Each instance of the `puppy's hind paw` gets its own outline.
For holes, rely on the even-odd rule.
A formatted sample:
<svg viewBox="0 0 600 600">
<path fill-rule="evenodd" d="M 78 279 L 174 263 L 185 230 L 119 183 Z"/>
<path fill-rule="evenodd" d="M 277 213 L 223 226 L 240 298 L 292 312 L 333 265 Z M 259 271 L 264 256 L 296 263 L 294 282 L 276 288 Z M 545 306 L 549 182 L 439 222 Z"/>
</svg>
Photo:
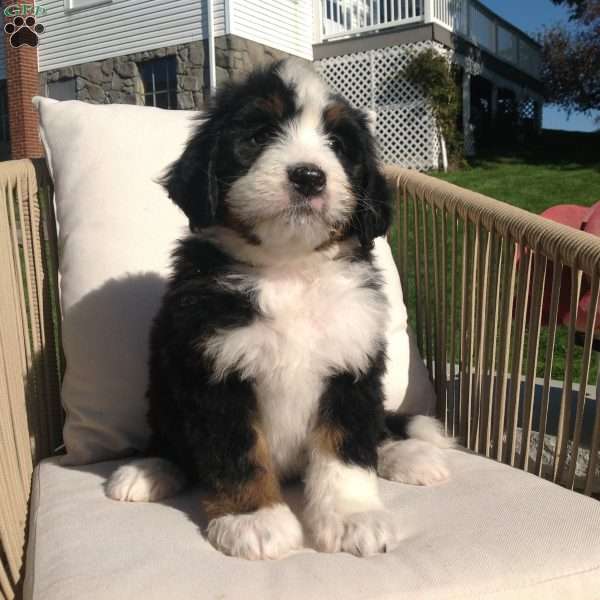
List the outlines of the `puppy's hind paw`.
<svg viewBox="0 0 600 600">
<path fill-rule="evenodd" d="M 427 442 L 415 438 L 397 442 L 385 442 L 378 450 L 378 474 L 382 477 L 389 480 L 407 484 L 427 486 L 444 483 L 449 479 L 450 474 L 443 450 Z"/>
<path fill-rule="evenodd" d="M 185 477 L 176 465 L 166 460 L 159 458 L 145 458 L 119 467 L 110 477 L 105 486 L 106 495 L 114 500 L 134 502 L 155 502 L 174 495 L 185 486 Z"/>
<path fill-rule="evenodd" d="M 442 424 L 436 419 L 432 417 L 421 415 L 413 416 L 407 426 L 407 431 L 409 438 L 413 438 L 419 440 L 427 442 L 441 449 L 448 449 L 455 447 L 455 441 L 452 437 L 448 437 L 444 434 Z"/>
</svg>

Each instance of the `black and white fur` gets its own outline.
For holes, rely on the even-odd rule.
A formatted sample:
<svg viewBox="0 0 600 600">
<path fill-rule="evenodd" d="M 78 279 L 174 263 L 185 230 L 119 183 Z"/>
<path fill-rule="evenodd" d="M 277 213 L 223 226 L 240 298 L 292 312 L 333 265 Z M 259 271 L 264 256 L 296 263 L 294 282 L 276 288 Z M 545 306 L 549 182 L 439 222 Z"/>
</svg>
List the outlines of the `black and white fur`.
<svg viewBox="0 0 600 600">
<path fill-rule="evenodd" d="M 449 477 L 441 449 L 449 445 L 434 419 L 386 414 L 383 406 L 384 340 L 388 309 L 371 255 L 374 238 L 386 233 L 390 218 L 388 191 L 376 157 L 370 117 L 330 92 L 318 76 L 301 62 L 287 61 L 253 73 L 244 81 L 224 89 L 164 181 L 170 197 L 188 215 L 192 235 L 180 242 L 174 256 L 174 271 L 152 331 L 149 396 L 153 438 L 146 458 L 120 468 L 107 483 L 107 495 L 118 500 L 155 501 L 176 493 L 188 482 L 201 481 L 225 509 L 208 523 L 207 538 L 226 554 L 253 559 L 280 557 L 303 545 L 303 531 L 296 517 L 277 495 L 278 481 L 303 475 L 306 493 L 305 522 L 318 548 L 327 552 L 346 551 L 361 556 L 390 550 L 398 544 L 399 530 L 379 498 L 377 475 L 406 483 L 429 485 Z"/>
</svg>

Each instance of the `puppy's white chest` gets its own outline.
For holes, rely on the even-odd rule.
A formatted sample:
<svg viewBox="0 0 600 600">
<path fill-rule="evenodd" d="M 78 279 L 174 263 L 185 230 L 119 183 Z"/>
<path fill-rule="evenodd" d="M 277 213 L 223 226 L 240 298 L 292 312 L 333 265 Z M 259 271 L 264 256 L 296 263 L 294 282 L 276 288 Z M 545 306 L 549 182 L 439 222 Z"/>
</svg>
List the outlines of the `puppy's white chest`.
<svg viewBox="0 0 600 600">
<path fill-rule="evenodd" d="M 351 371 L 357 375 L 367 369 L 371 358 L 377 351 L 384 323 L 386 307 L 378 291 L 365 285 L 367 265 L 330 261 L 317 270 L 292 272 L 281 270 L 268 271 L 256 281 L 258 316 L 247 326 L 221 333 L 210 341 L 208 348 L 219 370 L 228 371 L 233 367 L 246 379 L 254 381 L 260 413 L 262 426 L 270 446 L 274 462 L 281 474 L 288 474 L 301 469 L 307 436 L 314 423 L 320 397 L 328 377 L 337 372 Z"/>
<path fill-rule="evenodd" d="M 366 266 L 330 261 L 317 270 L 292 272 L 276 271 L 266 273 L 257 285 L 257 303 L 260 315 L 246 330 L 245 348 L 239 348 L 244 358 L 240 361 L 257 382 L 281 380 L 288 390 L 287 396 L 304 380 L 321 380 L 334 372 L 349 371 L 358 374 L 365 371 L 377 346 L 382 328 L 385 308 L 378 291 L 365 285 Z"/>
</svg>

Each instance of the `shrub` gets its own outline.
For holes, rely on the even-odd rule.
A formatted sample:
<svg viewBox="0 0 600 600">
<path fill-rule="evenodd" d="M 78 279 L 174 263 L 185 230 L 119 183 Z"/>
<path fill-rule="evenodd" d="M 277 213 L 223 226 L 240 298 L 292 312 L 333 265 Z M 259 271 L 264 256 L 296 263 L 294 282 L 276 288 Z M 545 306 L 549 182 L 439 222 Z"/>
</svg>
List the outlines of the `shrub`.
<svg viewBox="0 0 600 600">
<path fill-rule="evenodd" d="M 415 55 L 405 68 L 402 74 L 409 82 L 420 88 L 430 105 L 439 130 L 445 142 L 447 150 L 449 163 L 458 164 L 462 162 L 464 153 L 463 137 L 458 127 L 458 119 L 461 108 L 461 92 L 456 82 L 457 67 L 449 63 L 445 56 L 430 48 Z"/>
</svg>

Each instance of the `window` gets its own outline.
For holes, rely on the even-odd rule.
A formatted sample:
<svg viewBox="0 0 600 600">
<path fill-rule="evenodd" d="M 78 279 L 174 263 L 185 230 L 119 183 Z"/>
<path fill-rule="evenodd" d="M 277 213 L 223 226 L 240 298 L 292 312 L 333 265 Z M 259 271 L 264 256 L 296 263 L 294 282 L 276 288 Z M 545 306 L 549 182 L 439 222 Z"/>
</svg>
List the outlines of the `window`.
<svg viewBox="0 0 600 600">
<path fill-rule="evenodd" d="M 112 3 L 112 0 L 64 0 L 64 6 L 66 11 L 70 11 L 88 8 L 102 4 Z"/>
<path fill-rule="evenodd" d="M 70 79 L 62 80 L 54 82 L 49 82 L 47 85 L 47 97 L 62 101 L 65 100 L 73 100 L 77 98 L 76 89 L 76 81 L 74 77 Z"/>
<path fill-rule="evenodd" d="M 145 106 L 152 106 L 169 109 L 177 109 L 177 91 L 176 58 L 173 56 L 151 60 L 138 64 L 143 86 L 143 98 Z"/>
</svg>

